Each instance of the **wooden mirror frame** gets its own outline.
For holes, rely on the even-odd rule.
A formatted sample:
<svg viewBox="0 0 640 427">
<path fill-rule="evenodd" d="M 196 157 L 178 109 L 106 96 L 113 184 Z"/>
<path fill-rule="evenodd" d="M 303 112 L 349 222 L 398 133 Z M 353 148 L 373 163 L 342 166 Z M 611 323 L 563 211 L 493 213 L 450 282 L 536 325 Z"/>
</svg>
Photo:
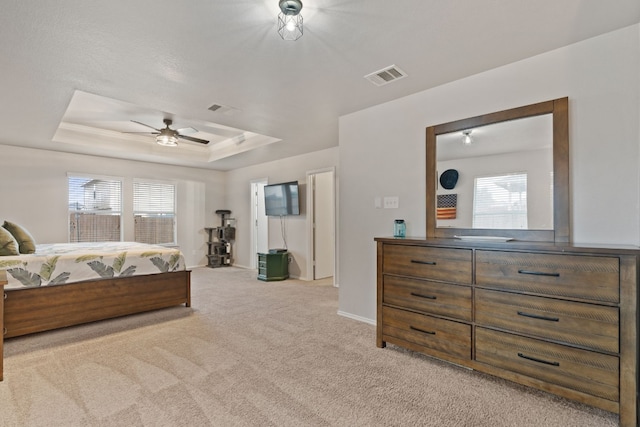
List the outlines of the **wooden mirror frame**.
<svg viewBox="0 0 640 427">
<path fill-rule="evenodd" d="M 426 128 L 426 229 L 428 238 L 452 238 L 456 235 L 483 236 L 496 236 L 512 238 L 515 240 L 566 243 L 570 243 L 570 199 L 569 176 L 569 142 L 568 119 L 568 97 L 548 101 L 432 126 Z M 437 189 L 436 140 L 438 135 L 449 133 L 501 122 L 541 115 L 552 114 L 553 118 L 553 230 L 480 229 L 454 228 L 436 228 L 436 193 Z"/>
</svg>

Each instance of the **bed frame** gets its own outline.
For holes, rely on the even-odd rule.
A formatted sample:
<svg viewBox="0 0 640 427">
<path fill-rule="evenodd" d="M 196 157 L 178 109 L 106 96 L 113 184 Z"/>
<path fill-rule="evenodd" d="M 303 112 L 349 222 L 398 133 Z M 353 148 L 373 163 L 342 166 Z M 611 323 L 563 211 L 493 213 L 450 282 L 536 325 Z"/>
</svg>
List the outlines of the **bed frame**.
<svg viewBox="0 0 640 427">
<path fill-rule="evenodd" d="M 8 338 L 96 321 L 184 304 L 190 308 L 190 270 L 174 272 L 81 282 L 69 284 L 22 289 L 4 289 L 4 338 Z"/>
</svg>

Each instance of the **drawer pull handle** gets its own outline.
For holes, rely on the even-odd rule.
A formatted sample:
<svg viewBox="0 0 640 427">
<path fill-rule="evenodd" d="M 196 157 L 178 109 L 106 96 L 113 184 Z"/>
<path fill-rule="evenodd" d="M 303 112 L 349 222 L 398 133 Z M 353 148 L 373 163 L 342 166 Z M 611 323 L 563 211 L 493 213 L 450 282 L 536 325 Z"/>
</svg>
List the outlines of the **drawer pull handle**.
<svg viewBox="0 0 640 427">
<path fill-rule="evenodd" d="M 424 295 L 412 292 L 409 294 L 416 297 L 428 299 L 435 300 L 438 298 L 435 296 Z"/>
<path fill-rule="evenodd" d="M 426 334 L 432 335 L 436 335 L 436 332 L 428 331 L 411 326 L 410 327 L 411 331 L 412 330 Z"/>
<path fill-rule="evenodd" d="M 518 270 L 519 275 L 520 274 L 524 274 L 542 276 L 556 277 L 560 277 L 560 273 L 551 273 L 535 271 L 522 270 Z"/>
<path fill-rule="evenodd" d="M 412 258 L 411 263 L 413 263 L 427 265 L 436 265 L 436 262 L 423 261 L 417 260 L 413 260 Z"/>
<path fill-rule="evenodd" d="M 536 358 L 529 356 L 527 356 L 522 353 L 517 353 L 518 357 L 520 357 L 529 360 L 553 366 L 559 366 L 561 365 L 557 362 L 552 362 Z"/>
<path fill-rule="evenodd" d="M 558 322 L 560 318 L 554 317 L 549 317 L 528 313 L 523 312 L 518 310 L 517 314 L 521 316 L 528 317 L 536 319 L 551 321 Z"/>
</svg>

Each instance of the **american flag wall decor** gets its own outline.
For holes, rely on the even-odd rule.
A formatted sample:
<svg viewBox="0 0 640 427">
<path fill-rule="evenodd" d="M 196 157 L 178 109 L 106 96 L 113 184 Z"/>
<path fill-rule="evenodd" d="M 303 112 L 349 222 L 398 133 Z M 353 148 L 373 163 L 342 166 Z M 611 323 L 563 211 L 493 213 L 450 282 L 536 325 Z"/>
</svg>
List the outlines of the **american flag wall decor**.
<svg viewBox="0 0 640 427">
<path fill-rule="evenodd" d="M 446 194 L 442 195 L 437 195 L 437 213 L 436 218 L 439 220 L 456 219 L 457 203 L 457 194 Z"/>
</svg>

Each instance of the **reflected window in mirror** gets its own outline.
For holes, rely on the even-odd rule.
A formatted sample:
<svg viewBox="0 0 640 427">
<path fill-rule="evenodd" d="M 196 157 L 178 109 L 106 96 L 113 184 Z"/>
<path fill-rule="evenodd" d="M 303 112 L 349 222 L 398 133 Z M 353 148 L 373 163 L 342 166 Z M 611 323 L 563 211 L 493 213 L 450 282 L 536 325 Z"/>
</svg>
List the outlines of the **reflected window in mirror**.
<svg viewBox="0 0 640 427">
<path fill-rule="evenodd" d="M 500 229 L 528 229 L 527 173 L 511 173 L 511 174 L 480 177 L 474 179 L 473 209 L 472 228 Z"/>
</svg>

